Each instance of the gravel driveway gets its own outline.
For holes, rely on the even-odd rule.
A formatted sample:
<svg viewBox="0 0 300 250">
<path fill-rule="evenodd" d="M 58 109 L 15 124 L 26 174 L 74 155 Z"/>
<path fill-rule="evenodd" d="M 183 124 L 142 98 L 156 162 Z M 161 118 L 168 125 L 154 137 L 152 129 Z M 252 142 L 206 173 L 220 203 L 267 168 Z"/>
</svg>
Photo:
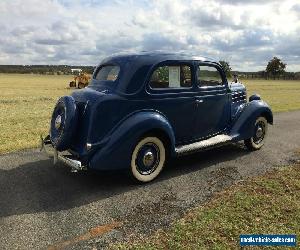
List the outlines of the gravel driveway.
<svg viewBox="0 0 300 250">
<path fill-rule="evenodd" d="M 82 249 L 101 248 L 111 241 L 123 239 L 138 234 L 147 234 L 159 228 L 165 228 L 173 221 L 178 218 L 189 208 L 202 203 L 211 197 L 214 192 L 219 191 L 237 181 L 252 176 L 259 175 L 277 166 L 287 164 L 294 159 L 294 151 L 300 148 L 300 111 L 275 114 L 274 120 L 275 125 L 270 127 L 266 145 L 260 151 L 252 152 L 246 151 L 242 145 L 231 145 L 186 157 L 181 158 L 169 163 L 158 179 L 147 185 L 134 185 L 123 173 L 104 173 L 96 175 L 88 172 L 75 174 L 70 172 L 68 168 L 60 165 L 54 167 L 49 159 L 37 150 L 14 153 L 0 156 L 0 249 L 55 249 L 59 248 L 76 249 Z"/>
</svg>

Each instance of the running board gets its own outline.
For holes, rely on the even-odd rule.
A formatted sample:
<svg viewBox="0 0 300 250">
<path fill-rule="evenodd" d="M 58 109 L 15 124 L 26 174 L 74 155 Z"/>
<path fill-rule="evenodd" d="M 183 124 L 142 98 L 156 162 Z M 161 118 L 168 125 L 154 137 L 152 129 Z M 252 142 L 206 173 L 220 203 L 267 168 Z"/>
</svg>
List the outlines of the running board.
<svg viewBox="0 0 300 250">
<path fill-rule="evenodd" d="M 224 134 L 221 134 L 210 138 L 209 139 L 200 141 L 185 145 L 180 146 L 175 148 L 175 151 L 177 155 L 183 155 L 187 154 L 192 153 L 206 149 L 217 146 L 222 145 L 228 142 L 232 141 L 232 137 L 229 136 Z"/>
</svg>

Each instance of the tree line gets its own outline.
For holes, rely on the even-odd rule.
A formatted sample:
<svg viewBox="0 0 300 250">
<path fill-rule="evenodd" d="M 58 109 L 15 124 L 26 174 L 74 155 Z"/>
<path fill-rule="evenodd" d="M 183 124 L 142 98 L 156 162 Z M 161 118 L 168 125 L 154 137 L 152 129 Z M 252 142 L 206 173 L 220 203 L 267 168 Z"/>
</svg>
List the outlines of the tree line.
<svg viewBox="0 0 300 250">
<path fill-rule="evenodd" d="M 222 66 L 227 76 L 227 77 L 231 77 L 232 75 L 237 74 L 240 78 L 253 79 L 257 78 L 258 79 L 274 79 L 295 80 L 300 80 L 300 72 L 287 72 L 285 71 L 287 64 L 283 62 L 282 61 L 281 59 L 277 57 L 273 57 L 267 64 L 266 69 L 261 71 L 255 72 L 246 72 L 232 71 L 229 62 L 225 61 L 219 61 L 219 62 Z"/>
<path fill-rule="evenodd" d="M 261 71 L 255 72 L 248 72 L 232 71 L 229 62 L 225 61 L 219 61 L 228 77 L 232 77 L 232 75 L 237 74 L 240 78 L 253 79 L 275 79 L 296 80 L 300 80 L 300 72 L 286 72 L 285 70 L 287 64 L 277 57 L 273 57 L 267 64 L 266 69 Z M 91 66 L 81 66 L 59 65 L 0 65 L 0 73 L 9 73 L 32 74 L 63 75 L 67 75 L 72 74 L 71 69 L 76 68 L 80 68 L 84 73 L 92 74 L 95 67 Z"/>
<path fill-rule="evenodd" d="M 67 75 L 72 74 L 72 73 L 71 69 L 75 68 L 79 68 L 83 70 L 82 71 L 87 73 L 91 75 L 95 67 L 91 66 L 80 66 L 60 65 L 0 65 L 0 73 L 9 73 L 30 74 L 37 74 L 58 75 Z"/>
</svg>

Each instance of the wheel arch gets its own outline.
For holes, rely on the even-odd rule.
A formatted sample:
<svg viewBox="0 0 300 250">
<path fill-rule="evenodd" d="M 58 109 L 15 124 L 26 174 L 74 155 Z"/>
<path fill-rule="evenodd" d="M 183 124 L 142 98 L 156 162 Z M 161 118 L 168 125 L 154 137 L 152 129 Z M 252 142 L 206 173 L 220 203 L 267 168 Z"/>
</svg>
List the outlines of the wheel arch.
<svg viewBox="0 0 300 250">
<path fill-rule="evenodd" d="M 254 126 L 255 121 L 258 117 L 262 116 L 266 118 L 269 124 L 273 124 L 273 116 L 272 112 L 270 108 L 264 101 L 260 100 L 254 100 L 245 105 L 245 106 L 240 115 L 234 120 L 231 128 L 229 134 L 237 140 L 240 140 L 247 139 L 253 136 Z"/>
<path fill-rule="evenodd" d="M 152 134 L 162 139 L 167 150 L 171 157 L 175 154 L 175 138 L 172 127 L 166 118 L 161 114 L 155 111 L 149 110 L 151 111 L 141 111 L 131 115 L 124 120 L 109 136 L 108 142 L 94 154 L 91 160 L 91 168 L 100 169 L 120 169 L 129 166 L 132 151 L 135 145 L 139 140 L 141 138 L 146 135 Z"/>
<path fill-rule="evenodd" d="M 169 135 L 165 130 L 158 128 L 153 128 L 155 129 L 151 129 L 148 131 L 143 133 L 140 137 L 140 139 L 147 136 L 154 136 L 160 139 L 163 143 L 166 151 L 167 157 L 171 156 L 172 154 L 172 142 Z"/>
<path fill-rule="evenodd" d="M 264 111 L 259 115 L 265 117 L 268 123 L 272 125 L 273 125 L 273 115 L 270 111 L 266 110 Z"/>
</svg>

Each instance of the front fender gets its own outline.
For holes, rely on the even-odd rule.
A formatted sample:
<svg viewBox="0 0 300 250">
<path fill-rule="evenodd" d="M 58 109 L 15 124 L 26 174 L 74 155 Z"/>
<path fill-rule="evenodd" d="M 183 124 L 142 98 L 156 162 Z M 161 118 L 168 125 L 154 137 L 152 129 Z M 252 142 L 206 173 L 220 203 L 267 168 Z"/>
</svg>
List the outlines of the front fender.
<svg viewBox="0 0 300 250">
<path fill-rule="evenodd" d="M 126 119 L 110 134 L 109 139 L 105 145 L 96 151 L 91 159 L 89 168 L 93 169 L 106 170 L 112 169 L 116 169 L 129 168 L 131 159 L 131 154 L 136 144 L 143 134 L 154 131 L 159 132 L 167 136 L 170 143 L 169 147 L 171 154 L 175 152 L 175 139 L 172 127 L 164 116 L 159 113 L 155 111 L 142 111 L 137 113 L 133 114 Z"/>
<path fill-rule="evenodd" d="M 255 122 L 257 118 L 257 117 L 262 116 L 266 118 L 269 124 L 273 124 L 273 115 L 271 110 L 267 103 L 261 100 L 253 100 L 245 105 L 243 109 L 241 110 L 240 114 L 233 122 L 232 127 L 230 131 L 230 134 L 236 141 L 250 138 L 254 135 L 255 126 Z"/>
</svg>

